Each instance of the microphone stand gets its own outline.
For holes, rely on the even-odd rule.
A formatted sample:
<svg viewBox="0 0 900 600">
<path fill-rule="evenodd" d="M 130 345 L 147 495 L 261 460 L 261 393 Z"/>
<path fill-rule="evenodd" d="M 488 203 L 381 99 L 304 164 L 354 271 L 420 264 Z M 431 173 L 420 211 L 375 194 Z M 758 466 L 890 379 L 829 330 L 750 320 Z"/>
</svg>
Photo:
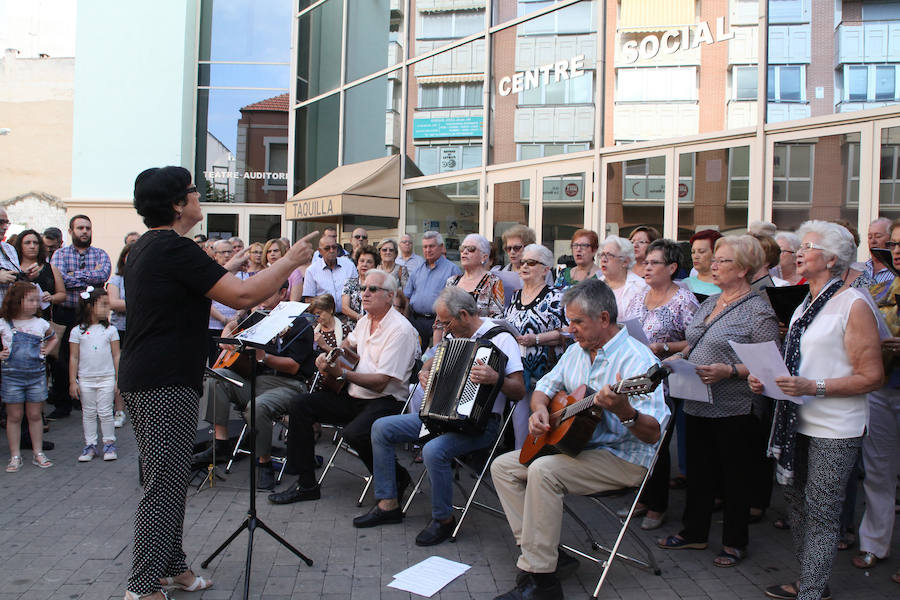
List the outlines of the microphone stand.
<svg viewBox="0 0 900 600">
<path fill-rule="evenodd" d="M 267 533 L 281 545 L 302 560 L 309 566 L 313 566 L 313 561 L 281 537 L 257 516 L 256 505 L 257 482 L 256 429 L 256 350 L 270 348 L 269 344 L 257 343 L 242 339 L 221 339 L 217 341 L 229 344 L 233 344 L 238 347 L 240 352 L 245 355 L 251 365 L 249 380 L 249 416 L 250 458 L 250 489 L 249 506 L 246 518 L 216 550 L 200 564 L 203 568 L 207 568 L 211 561 L 223 551 L 242 531 L 247 530 L 248 534 L 248 541 L 245 565 L 244 586 L 243 599 L 250 600 L 250 577 L 253 549 L 254 534 L 256 529 L 260 528 Z"/>
</svg>

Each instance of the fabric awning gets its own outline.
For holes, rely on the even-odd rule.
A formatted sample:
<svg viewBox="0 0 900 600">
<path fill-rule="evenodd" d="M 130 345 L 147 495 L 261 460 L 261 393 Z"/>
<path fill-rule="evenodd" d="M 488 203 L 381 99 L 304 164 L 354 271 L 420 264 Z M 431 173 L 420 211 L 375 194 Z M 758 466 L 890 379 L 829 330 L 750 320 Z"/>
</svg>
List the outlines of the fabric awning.
<svg viewBox="0 0 900 600">
<path fill-rule="evenodd" d="M 484 73 L 469 73 L 465 74 L 450 74 L 442 75 L 416 76 L 416 82 L 421 85 L 428 85 L 446 83 L 457 83 L 480 82 L 484 81 Z"/>
<path fill-rule="evenodd" d="M 347 215 L 399 218 L 400 166 L 400 155 L 393 155 L 368 161 L 343 165 L 331 171 L 317 181 L 289 199 L 285 206 L 285 219 L 290 220 L 324 220 Z"/>
<path fill-rule="evenodd" d="M 678 28 L 682 26 L 696 24 L 695 0 L 621 0 L 619 19 L 617 27 L 619 31 L 636 32 L 650 32 Z"/>
</svg>

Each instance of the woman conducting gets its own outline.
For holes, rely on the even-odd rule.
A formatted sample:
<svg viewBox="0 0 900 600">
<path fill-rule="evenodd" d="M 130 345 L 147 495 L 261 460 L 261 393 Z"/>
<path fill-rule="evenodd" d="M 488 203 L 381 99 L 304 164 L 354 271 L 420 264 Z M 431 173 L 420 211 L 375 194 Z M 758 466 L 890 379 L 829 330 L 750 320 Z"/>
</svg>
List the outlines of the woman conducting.
<svg viewBox="0 0 900 600">
<path fill-rule="evenodd" d="M 841 277 L 855 257 L 856 249 L 836 224 L 817 220 L 805 222 L 797 232 L 802 241 L 797 254 L 797 270 L 809 283 L 810 293 L 794 312 L 785 342 L 783 354 L 790 376 L 779 377 L 774 381 L 785 394 L 805 398 L 802 405 L 778 399 L 769 450 L 777 460 L 776 478 L 785 488 L 795 551 L 800 563 L 800 581 L 770 587 L 765 591 L 769 597 L 815 600 L 828 595 L 827 586 L 839 538 L 840 518 L 847 482 L 860 450 L 868 416 L 866 394 L 881 387 L 883 375 L 879 336 L 875 316 L 859 290 L 845 287 Z M 748 380 L 754 392 L 765 393 L 762 383 L 751 375 Z"/>
<path fill-rule="evenodd" d="M 135 180 L 134 205 L 149 230 L 136 242 L 130 254 L 125 279 L 129 299 L 126 308 L 129 341 L 120 361 L 119 386 L 128 409 L 137 441 L 144 480 L 144 493 L 136 513 L 132 571 L 125 596 L 126 600 L 168 598 L 163 586 L 193 591 L 209 588 L 213 583 L 189 570 L 182 546 L 184 510 L 206 353 L 206 333 L 211 298 L 235 308 L 250 308 L 270 296 L 285 282 L 292 270 L 307 259 L 312 251 L 310 241 L 317 233 L 310 234 L 288 250 L 283 258 L 251 279 L 240 280 L 205 254 L 191 239 L 183 236 L 202 219 L 198 190 L 191 182 L 191 174 L 184 168 L 171 166 L 145 170 Z"/>
</svg>

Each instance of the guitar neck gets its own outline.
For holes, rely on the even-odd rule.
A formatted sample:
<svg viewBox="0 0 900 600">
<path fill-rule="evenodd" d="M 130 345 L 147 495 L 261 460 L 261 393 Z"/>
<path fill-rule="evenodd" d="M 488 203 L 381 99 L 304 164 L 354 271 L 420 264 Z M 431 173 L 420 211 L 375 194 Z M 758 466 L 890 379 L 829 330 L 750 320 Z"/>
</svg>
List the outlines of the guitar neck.
<svg viewBox="0 0 900 600">
<path fill-rule="evenodd" d="M 594 393 L 583 398 L 567 406 L 557 413 L 561 421 L 575 416 L 590 409 L 593 403 L 596 393 Z"/>
</svg>

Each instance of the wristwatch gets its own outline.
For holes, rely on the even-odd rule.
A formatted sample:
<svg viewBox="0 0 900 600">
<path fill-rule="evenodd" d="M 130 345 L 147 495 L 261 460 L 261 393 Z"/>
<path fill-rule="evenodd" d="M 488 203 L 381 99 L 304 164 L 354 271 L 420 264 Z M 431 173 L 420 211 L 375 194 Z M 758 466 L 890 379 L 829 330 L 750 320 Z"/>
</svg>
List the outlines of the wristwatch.
<svg viewBox="0 0 900 600">
<path fill-rule="evenodd" d="M 817 379 L 816 382 L 816 390 L 815 397 L 825 397 L 826 394 L 825 381 L 824 379 Z"/>
<path fill-rule="evenodd" d="M 346 379 L 346 369 L 342 368 L 341 369 L 341 373 L 336 379 L 337 382 L 344 382 Z"/>
<path fill-rule="evenodd" d="M 739 372 L 735 364 L 731 364 L 731 378 L 736 379 L 740 378 L 739 377 Z"/>
<path fill-rule="evenodd" d="M 628 419 L 621 420 L 622 425 L 627 428 L 631 428 L 635 426 L 638 419 L 641 413 L 636 409 L 634 409 L 634 413 L 632 417 Z"/>
<path fill-rule="evenodd" d="M 667 353 L 669 353 L 670 352 L 670 348 L 668 344 L 669 343 L 664 343 L 662 347 L 663 351 Z"/>
</svg>

